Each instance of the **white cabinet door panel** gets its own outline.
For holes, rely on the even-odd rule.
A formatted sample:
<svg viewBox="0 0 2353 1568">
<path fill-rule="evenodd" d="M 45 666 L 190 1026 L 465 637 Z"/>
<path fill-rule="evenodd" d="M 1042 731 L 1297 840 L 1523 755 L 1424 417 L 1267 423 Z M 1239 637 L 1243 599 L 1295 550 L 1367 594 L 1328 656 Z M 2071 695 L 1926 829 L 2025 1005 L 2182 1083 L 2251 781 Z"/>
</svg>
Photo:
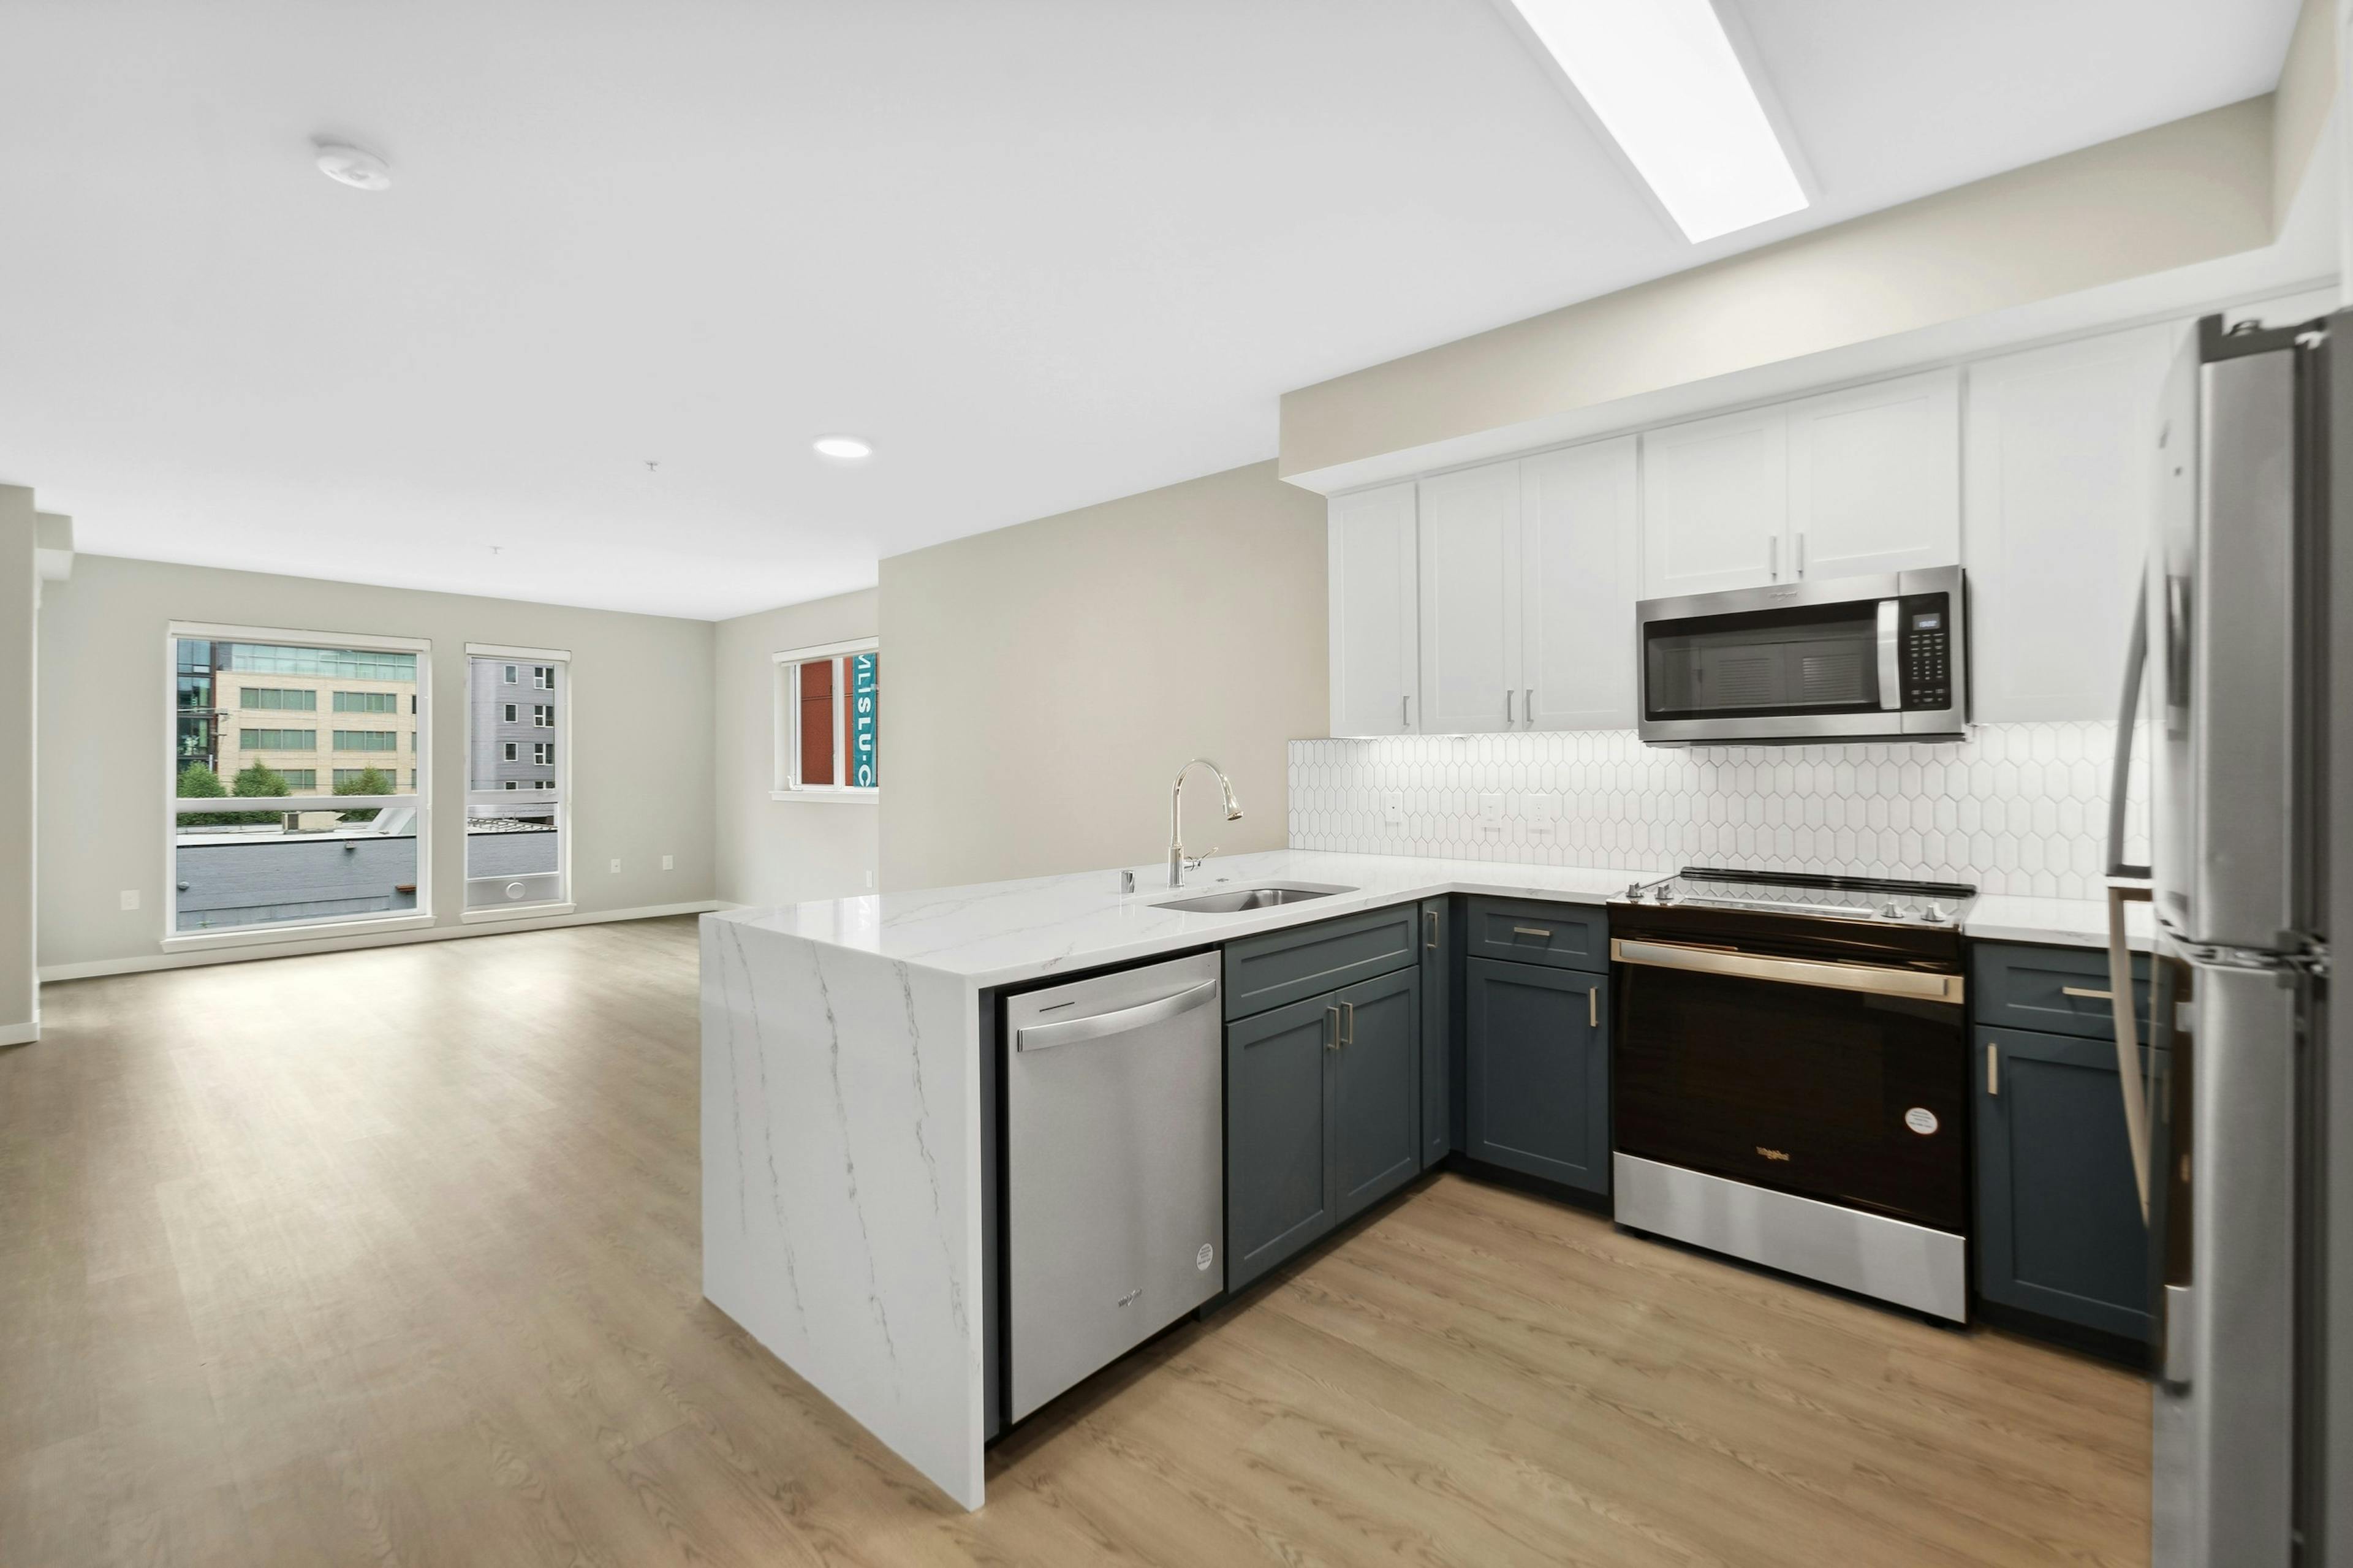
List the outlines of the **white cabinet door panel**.
<svg viewBox="0 0 2353 1568">
<path fill-rule="evenodd" d="M 1781 549 L 1788 518 L 1787 424 L 1782 410 L 1770 407 L 1672 426 L 1641 436 L 1643 597 L 1672 596 L 1763 585 L 1789 569 Z"/>
<path fill-rule="evenodd" d="M 1527 458 L 1523 463 L 1520 580 L 1524 654 L 1522 721 L 1525 729 L 1561 730 L 1632 727 L 1637 717 L 1633 605 L 1640 593 L 1636 437 L 1630 436 Z"/>
<path fill-rule="evenodd" d="M 1785 405 L 1788 425 L 1789 537 L 1784 575 L 1820 579 L 1953 565 L 1960 555 L 1959 372 L 1947 369 L 1810 398 Z"/>
<path fill-rule="evenodd" d="M 1518 598 L 1521 483 L 1519 463 L 1512 461 L 1421 480 L 1419 490 L 1420 690 L 1428 710 L 1419 726 L 1424 733 L 1464 733 L 1516 728 L 1520 682 L 1520 609 Z"/>
<path fill-rule="evenodd" d="M 2158 401 L 2181 327 L 2160 325 L 2012 354 L 1969 366 L 1966 395 L 1964 557 L 1970 595 L 1972 719 L 1988 722 L 2114 718 L 2152 499 Z"/>
<path fill-rule="evenodd" d="M 1409 733 L 1417 726 L 1419 666 L 1416 586 L 1416 485 L 1409 482 L 1333 499 L 1328 510 L 1328 581 L 1331 729 L 1337 737 Z"/>
</svg>

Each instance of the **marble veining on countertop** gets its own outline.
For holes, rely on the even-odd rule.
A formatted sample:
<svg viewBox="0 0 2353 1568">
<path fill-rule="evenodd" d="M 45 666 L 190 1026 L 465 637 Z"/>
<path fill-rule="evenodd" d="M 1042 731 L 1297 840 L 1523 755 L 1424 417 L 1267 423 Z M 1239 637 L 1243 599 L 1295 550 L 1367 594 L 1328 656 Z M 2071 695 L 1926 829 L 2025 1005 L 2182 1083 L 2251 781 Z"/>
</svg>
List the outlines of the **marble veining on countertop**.
<svg viewBox="0 0 2353 1568">
<path fill-rule="evenodd" d="M 976 985 L 999 985 L 1056 973 L 1138 959 L 1431 896 L 1462 893 L 1598 903 L 1622 894 L 1630 883 L 1669 875 L 1671 868 L 1628 870 L 1283 849 L 1217 858 L 1190 875 L 1183 890 L 1169 889 L 1160 864 L 1134 868 L 1135 891 L 1118 890 L 1119 868 L 920 891 L 883 893 L 789 906 L 735 910 L 711 918 L 964 978 Z M 1974 939 L 2099 946 L 2105 942 L 2105 905 L 2091 900 L 1993 895 L 1978 898 L 1962 927 Z M 1268 909 L 1226 913 L 1198 913 L 1155 907 L 1172 900 L 1219 889 L 1283 881 L 1345 886 L 1350 891 Z M 2147 948 L 2152 930 L 2146 905 L 2134 907 L 2135 946 Z"/>
<path fill-rule="evenodd" d="M 1135 891 L 1118 891 L 1119 868 L 931 890 L 884 893 L 790 906 L 736 910 L 710 917 L 997 985 L 1062 971 L 1122 962 L 1454 891 L 1595 903 L 1622 894 L 1630 883 L 1668 874 L 1493 862 L 1283 850 L 1215 858 L 1188 876 L 1184 889 L 1169 889 L 1162 864 L 1134 868 Z M 1353 890 L 1269 909 L 1227 913 L 1200 913 L 1157 908 L 1156 904 L 1220 889 L 1281 882 L 1338 884 Z"/>
</svg>

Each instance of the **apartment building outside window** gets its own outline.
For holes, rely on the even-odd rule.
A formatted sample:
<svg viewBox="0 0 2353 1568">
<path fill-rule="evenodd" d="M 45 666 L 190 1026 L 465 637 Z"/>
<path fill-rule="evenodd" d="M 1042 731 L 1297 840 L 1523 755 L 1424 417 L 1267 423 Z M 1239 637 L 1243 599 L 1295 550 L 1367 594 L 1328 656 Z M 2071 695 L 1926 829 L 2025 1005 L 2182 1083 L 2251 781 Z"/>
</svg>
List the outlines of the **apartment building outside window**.
<svg viewBox="0 0 2353 1568">
<path fill-rule="evenodd" d="M 872 801 L 879 792 L 879 648 L 871 638 L 775 654 L 776 798 Z"/>
<path fill-rule="evenodd" d="M 501 919 L 509 910 L 540 915 L 569 909 L 567 729 L 571 687 L 568 655 L 550 650 L 512 649 L 470 645 L 465 920 Z M 503 693 L 522 678 L 547 700 L 526 704 L 505 700 Z"/>
<path fill-rule="evenodd" d="M 251 941 L 312 925 L 425 923 L 429 918 L 424 886 L 430 862 L 417 848 L 428 814 L 417 771 L 382 766 L 375 758 L 405 749 L 418 754 L 427 650 L 423 641 L 178 625 L 170 631 L 171 775 L 165 815 L 170 878 L 164 913 L 166 947 Z M 310 717 L 322 710 L 383 716 L 366 729 L 286 723 L 279 715 Z M 189 810 L 191 799 L 218 805 Z"/>
</svg>

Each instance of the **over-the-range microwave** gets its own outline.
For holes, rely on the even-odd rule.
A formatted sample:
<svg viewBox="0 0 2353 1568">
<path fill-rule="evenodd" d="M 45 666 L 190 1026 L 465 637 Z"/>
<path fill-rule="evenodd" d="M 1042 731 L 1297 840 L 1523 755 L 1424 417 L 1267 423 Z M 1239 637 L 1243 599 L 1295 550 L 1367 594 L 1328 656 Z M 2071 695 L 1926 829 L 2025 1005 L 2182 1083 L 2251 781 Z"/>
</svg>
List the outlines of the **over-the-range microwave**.
<svg viewBox="0 0 2353 1568">
<path fill-rule="evenodd" d="M 1967 603 L 1963 570 L 1955 566 L 1643 601 L 1637 607 L 1641 739 L 1654 744 L 1800 743 L 1869 739 L 1954 739 L 1965 733 L 1968 710 Z"/>
</svg>

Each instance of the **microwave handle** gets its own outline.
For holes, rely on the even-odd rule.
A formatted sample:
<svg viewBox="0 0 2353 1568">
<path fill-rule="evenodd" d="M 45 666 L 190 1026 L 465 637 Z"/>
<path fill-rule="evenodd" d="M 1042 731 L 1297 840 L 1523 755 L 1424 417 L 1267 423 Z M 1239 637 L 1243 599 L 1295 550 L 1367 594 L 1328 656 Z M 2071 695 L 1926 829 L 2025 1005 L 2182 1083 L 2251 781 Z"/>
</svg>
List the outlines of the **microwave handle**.
<svg viewBox="0 0 2353 1568">
<path fill-rule="evenodd" d="M 1900 654 L 1900 600 L 1885 599 L 1878 602 L 1876 625 L 1879 706 L 1885 710 L 1898 710 L 1902 705 Z"/>
</svg>

